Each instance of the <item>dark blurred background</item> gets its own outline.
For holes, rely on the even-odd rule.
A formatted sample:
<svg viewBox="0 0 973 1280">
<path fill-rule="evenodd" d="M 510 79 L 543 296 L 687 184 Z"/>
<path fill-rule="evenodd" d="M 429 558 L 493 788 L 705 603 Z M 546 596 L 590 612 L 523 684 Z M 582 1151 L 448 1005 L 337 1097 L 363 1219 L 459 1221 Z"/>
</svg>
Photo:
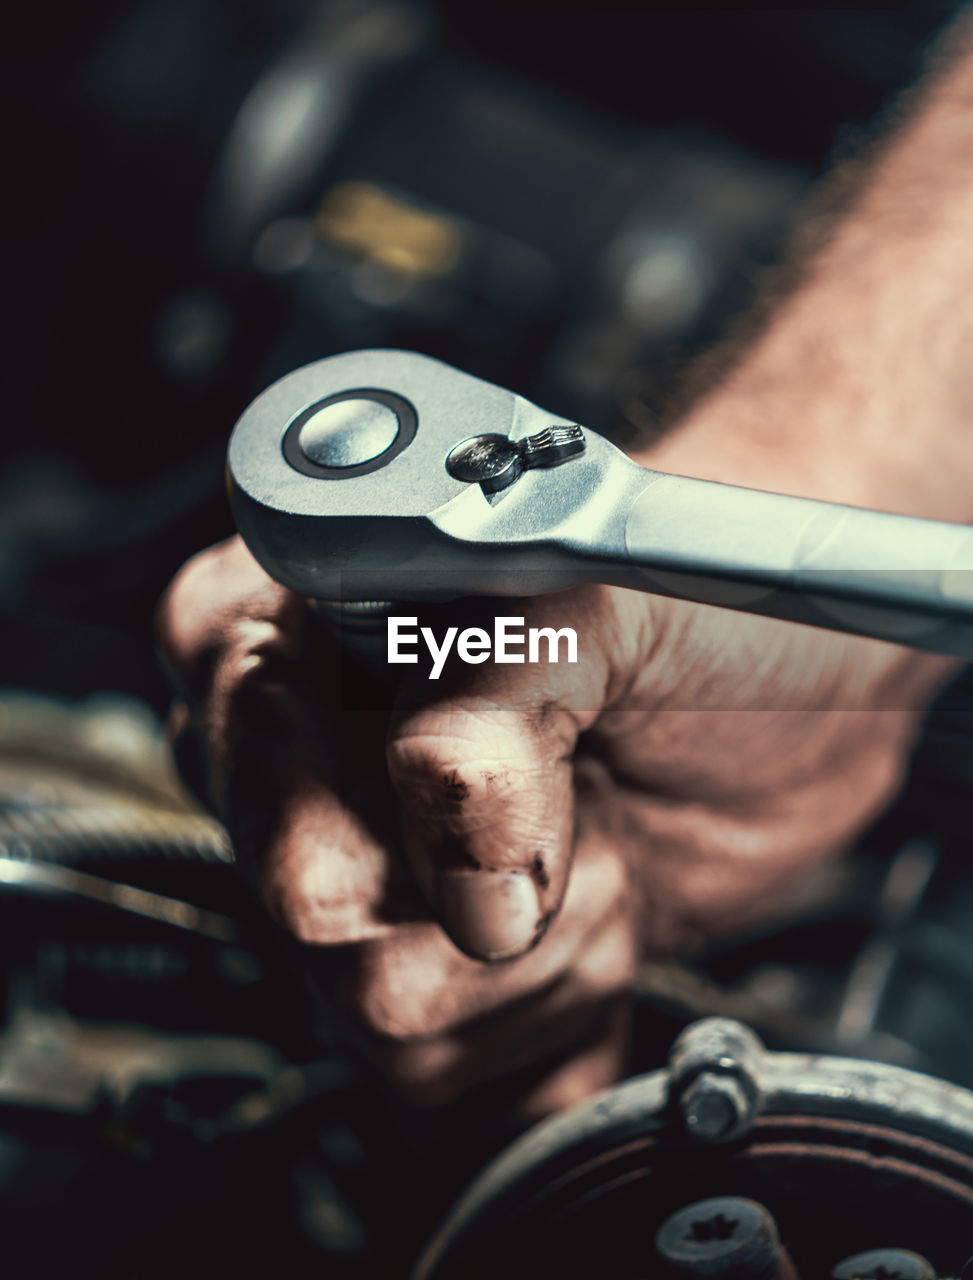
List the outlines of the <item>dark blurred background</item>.
<svg viewBox="0 0 973 1280">
<path fill-rule="evenodd" d="M 232 423 L 256 392 L 300 363 L 361 346 L 402 346 L 443 358 L 627 443 L 650 440 L 667 426 L 669 397 L 689 359 L 726 330 L 781 254 L 795 210 L 834 157 L 854 152 L 921 63 L 954 6 L 924 2 L 892 9 L 612 9 L 264 0 L 96 0 L 81 6 L 20 5 L 6 15 L 3 296 L 7 312 L 0 481 L 0 1227 L 7 1273 L 141 1277 L 282 1274 L 396 1277 L 472 1166 L 415 1152 L 309 1011 L 235 876 L 225 834 L 178 789 L 160 733 L 169 695 L 152 651 L 152 611 L 164 586 L 188 555 L 232 531 L 223 490 L 223 454 Z M 751 935 L 726 941 L 686 966 L 653 965 L 641 976 L 632 1071 L 658 1065 L 674 1032 L 699 1014 L 730 1013 L 754 1024 L 772 1046 L 858 1053 L 973 1084 L 973 901 L 966 834 L 973 783 L 973 692 L 965 676 L 934 709 L 901 801 L 848 861 Z"/>
<path fill-rule="evenodd" d="M 249 0 L 103 0 L 81 6 L 18 6 L 3 57 L 7 128 L 3 253 L 6 408 L 0 471 L 0 682 L 74 694 L 116 687 L 165 704 L 148 637 L 153 601 L 187 555 L 231 530 L 221 488 L 224 443 L 239 412 L 271 379 L 322 355 L 363 346 L 400 345 L 444 358 L 624 440 L 656 430 L 673 374 L 748 301 L 760 266 L 776 257 L 792 208 L 837 149 L 850 149 L 888 99 L 917 74 L 925 42 L 952 9 L 932 2 L 891 9 L 606 9 Z"/>
</svg>

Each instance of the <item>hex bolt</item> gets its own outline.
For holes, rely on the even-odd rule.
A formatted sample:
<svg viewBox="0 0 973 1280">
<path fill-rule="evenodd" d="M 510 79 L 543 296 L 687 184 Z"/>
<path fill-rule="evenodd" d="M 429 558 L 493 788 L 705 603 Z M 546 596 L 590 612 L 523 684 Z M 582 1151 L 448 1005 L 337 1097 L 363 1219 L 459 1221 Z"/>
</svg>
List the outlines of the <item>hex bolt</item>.
<svg viewBox="0 0 973 1280">
<path fill-rule="evenodd" d="M 688 1086 L 680 1097 L 680 1106 L 687 1131 L 692 1136 L 704 1142 L 721 1142 L 747 1129 L 752 1113 L 752 1105 L 742 1084 L 735 1076 L 714 1071 L 703 1071 Z"/>
<path fill-rule="evenodd" d="M 831 1280 L 936 1280 L 937 1271 L 924 1257 L 908 1250 L 893 1248 L 885 1248 L 866 1251 L 851 1256 L 838 1263 L 831 1272 Z"/>
<path fill-rule="evenodd" d="M 656 1235 L 656 1249 L 668 1277 L 707 1277 L 713 1280 L 796 1280 L 792 1264 L 781 1243 L 776 1223 L 767 1209 L 757 1202 L 739 1197 L 724 1196 L 699 1201 L 676 1212 L 663 1222 Z"/>
<path fill-rule="evenodd" d="M 727 1142 L 742 1136 L 751 1125 L 760 1104 L 758 1074 L 763 1048 L 756 1036 L 742 1024 L 723 1018 L 709 1018 L 689 1026 L 676 1041 L 669 1056 L 670 1098 L 689 1135 L 703 1142 Z"/>
</svg>

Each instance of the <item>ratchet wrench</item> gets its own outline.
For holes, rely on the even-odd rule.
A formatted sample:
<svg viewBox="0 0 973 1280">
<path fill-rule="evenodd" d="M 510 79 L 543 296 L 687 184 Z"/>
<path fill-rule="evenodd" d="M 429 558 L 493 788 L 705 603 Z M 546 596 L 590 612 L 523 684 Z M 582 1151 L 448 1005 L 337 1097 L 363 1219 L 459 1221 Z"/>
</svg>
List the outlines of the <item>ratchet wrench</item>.
<svg viewBox="0 0 973 1280">
<path fill-rule="evenodd" d="M 294 371 L 268 387 L 247 408 L 234 428 L 228 451 L 228 484 L 233 515 L 251 553 L 272 577 L 300 594 L 322 601 L 431 601 L 467 596 L 521 597 L 596 581 L 973 658 L 973 528 L 720 484 L 645 469 L 596 433 L 538 407 L 518 395 L 412 351 L 370 350 L 332 356 Z"/>
</svg>

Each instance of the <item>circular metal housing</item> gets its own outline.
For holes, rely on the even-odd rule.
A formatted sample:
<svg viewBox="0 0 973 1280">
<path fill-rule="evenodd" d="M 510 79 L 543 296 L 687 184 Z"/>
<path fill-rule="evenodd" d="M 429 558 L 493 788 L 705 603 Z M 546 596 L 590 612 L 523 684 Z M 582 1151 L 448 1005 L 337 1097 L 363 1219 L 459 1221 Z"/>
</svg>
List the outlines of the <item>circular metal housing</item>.
<svg viewBox="0 0 973 1280">
<path fill-rule="evenodd" d="M 282 443 L 284 458 L 299 473 L 317 479 L 346 479 L 364 475 L 384 467 L 406 448 L 415 436 L 417 417 L 414 407 L 399 394 L 379 389 L 359 389 L 326 396 L 305 407 L 294 417 L 285 430 Z"/>
</svg>

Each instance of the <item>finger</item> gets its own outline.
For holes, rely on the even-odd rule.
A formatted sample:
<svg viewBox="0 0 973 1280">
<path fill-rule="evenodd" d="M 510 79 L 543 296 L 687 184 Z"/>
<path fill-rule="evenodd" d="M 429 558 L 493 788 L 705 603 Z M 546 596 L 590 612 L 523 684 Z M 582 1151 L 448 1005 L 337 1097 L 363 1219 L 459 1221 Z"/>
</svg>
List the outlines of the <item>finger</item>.
<svg viewBox="0 0 973 1280">
<path fill-rule="evenodd" d="M 267 578 L 236 539 L 196 558 L 179 574 L 160 611 L 160 643 L 178 686 L 193 705 L 192 726 L 202 739 L 210 801 L 228 828 L 240 866 L 258 885 L 269 908 L 292 933 L 311 943 L 343 943 L 384 936 L 399 918 L 415 918 L 418 900 L 389 851 L 397 838 L 388 788 L 382 791 L 384 722 L 343 724 L 325 690 L 339 678 L 334 644 L 323 634 L 311 634 L 303 603 Z"/>
<path fill-rule="evenodd" d="M 543 937 L 562 900 L 569 873 L 573 834 L 572 755 L 578 735 L 592 724 L 610 697 L 618 674 L 615 640 L 617 622 L 609 595 L 599 588 L 518 604 L 529 624 L 559 629 L 584 616 L 584 646 L 576 664 L 563 662 L 516 666 L 481 665 L 452 671 L 446 688 L 416 679 L 403 689 L 393 714 L 387 750 L 389 772 L 398 796 L 403 839 L 416 879 L 445 930 L 460 949 L 477 959 L 498 960 L 521 956 Z"/>
<path fill-rule="evenodd" d="M 364 1034 L 359 1046 L 382 1067 L 383 1074 L 403 1097 L 426 1106 L 445 1103 L 484 1084 L 510 1079 L 509 1093 L 534 1087 L 553 1062 L 584 1051 L 605 1034 L 606 1023 L 632 988 L 635 938 L 625 867 L 599 830 L 588 828 L 582 836 L 563 908 L 542 947 L 510 965 L 486 966 L 462 955 L 435 926 L 416 926 L 342 956 L 319 955 L 320 964 L 331 970 L 332 985 Z M 337 975 L 332 959 L 346 962 L 343 974 Z"/>
<path fill-rule="evenodd" d="M 625 1039 L 618 1036 L 618 1011 L 628 1006 L 633 980 L 634 957 L 629 929 L 621 920 L 610 920 L 587 942 L 562 978 L 494 1016 L 470 1025 L 448 1039 L 453 1052 L 449 1059 L 442 1052 L 432 1081 L 427 1076 L 425 1101 L 436 1102 L 458 1098 L 484 1084 L 517 1080 L 519 1088 L 537 1089 L 553 1072 L 604 1042 L 610 1030 L 620 1055 Z M 609 1081 L 597 1081 L 588 1092 Z M 616 1071 L 621 1065 L 616 1056 Z"/>
<path fill-rule="evenodd" d="M 280 651 L 289 646 L 293 657 L 297 646 L 306 642 L 306 611 L 302 601 L 270 578 L 254 560 L 239 537 L 231 538 L 194 556 L 181 569 L 161 599 L 156 612 L 156 640 L 160 658 L 179 695 L 195 710 L 212 699 L 216 667 L 228 649 L 271 643 Z"/>
</svg>

